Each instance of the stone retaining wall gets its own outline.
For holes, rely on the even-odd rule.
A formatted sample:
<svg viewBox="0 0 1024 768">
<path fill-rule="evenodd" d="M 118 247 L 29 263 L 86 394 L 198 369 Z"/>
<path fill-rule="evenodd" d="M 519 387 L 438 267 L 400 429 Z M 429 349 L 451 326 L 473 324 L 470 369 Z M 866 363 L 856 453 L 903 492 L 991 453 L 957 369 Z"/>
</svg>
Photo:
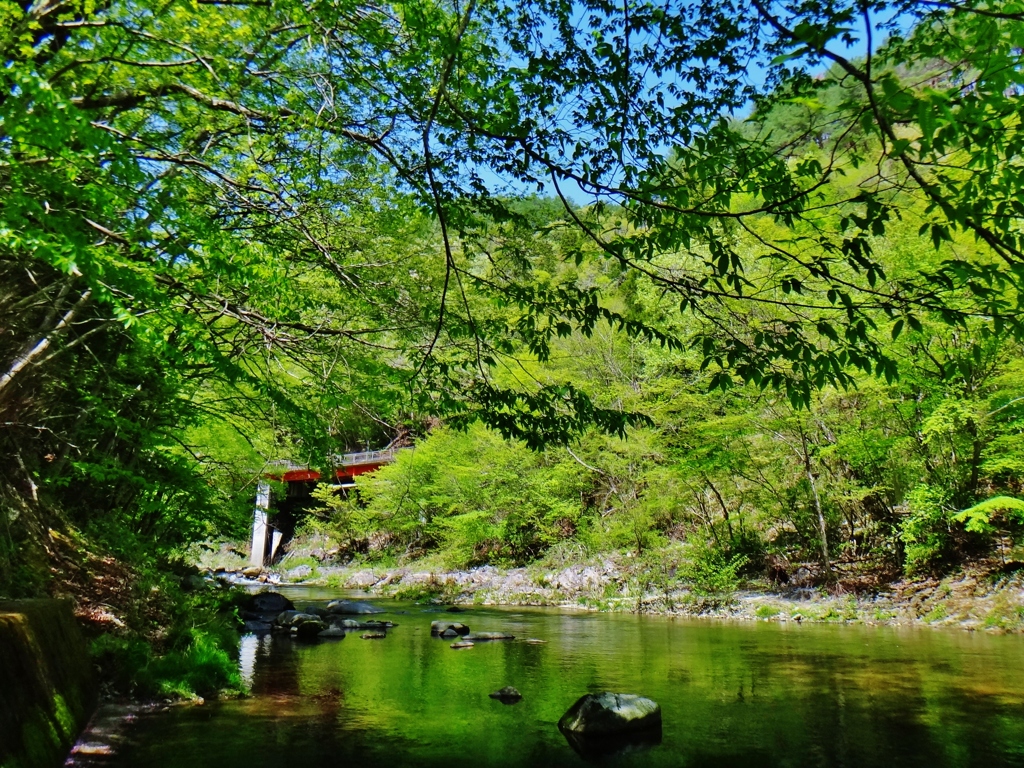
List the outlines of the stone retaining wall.
<svg viewBox="0 0 1024 768">
<path fill-rule="evenodd" d="M 40 599 L 17 601 L 0 601 L 0 768 L 55 768 L 62 765 L 70 748 L 90 717 L 96 702 L 96 683 L 84 640 L 75 622 L 70 602 Z"/>
</svg>

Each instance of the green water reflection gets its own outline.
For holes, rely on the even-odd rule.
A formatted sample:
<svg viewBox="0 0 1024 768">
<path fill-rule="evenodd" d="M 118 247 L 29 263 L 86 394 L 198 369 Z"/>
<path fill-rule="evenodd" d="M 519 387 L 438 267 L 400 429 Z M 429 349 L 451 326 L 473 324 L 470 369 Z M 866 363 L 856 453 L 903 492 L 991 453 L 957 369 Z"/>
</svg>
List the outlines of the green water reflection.
<svg viewBox="0 0 1024 768">
<path fill-rule="evenodd" d="M 356 636 L 310 645 L 275 637 L 245 639 L 246 672 L 252 676 L 253 697 L 146 716 L 134 730 L 134 743 L 119 756 L 117 765 L 204 768 L 259 768 L 263 766 L 573 766 L 595 761 L 575 753 L 556 728 L 558 717 L 583 693 L 608 690 L 643 694 L 662 704 L 664 725 L 662 744 L 597 759 L 613 766 L 868 766 L 1024 766 L 1024 639 L 953 632 L 872 628 L 684 621 L 657 617 L 562 612 L 538 609 L 472 609 L 457 617 L 477 631 L 500 630 L 548 641 L 544 645 L 497 641 L 459 652 L 429 634 L 430 620 L 444 616 L 439 610 L 387 601 L 388 618 L 400 624 L 382 641 L 365 641 Z M 524 699 L 512 707 L 488 698 L 488 693 L 506 685 L 518 687 Z"/>
</svg>

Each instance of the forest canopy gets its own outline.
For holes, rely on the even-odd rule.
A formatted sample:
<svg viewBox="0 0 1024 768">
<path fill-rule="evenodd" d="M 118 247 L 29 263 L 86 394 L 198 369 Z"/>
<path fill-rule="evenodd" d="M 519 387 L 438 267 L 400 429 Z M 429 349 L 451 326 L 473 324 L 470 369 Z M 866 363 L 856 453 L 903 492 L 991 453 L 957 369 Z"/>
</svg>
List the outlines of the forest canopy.
<svg viewBox="0 0 1024 768">
<path fill-rule="evenodd" d="M 944 414 L 934 433 L 908 428 L 906 439 L 933 446 L 951 430 L 969 443 L 970 466 L 954 451 L 955 490 L 921 508 L 965 507 L 984 491 L 982 421 L 970 408 L 1009 418 L 1012 394 L 987 402 L 1023 334 L 1019 285 L 1024 267 L 1021 102 L 1024 12 L 1011 2 L 563 2 L 394 2 L 258 0 L 93 3 L 0 1 L 0 328 L 0 445 L 11 458 L 10 497 L 51 500 L 78 525 L 172 547 L 237 524 L 250 482 L 273 457 L 324 462 L 332 451 L 390 440 L 440 420 L 461 428 L 476 420 L 533 449 L 571 443 L 593 427 L 612 436 L 665 425 L 663 410 L 683 405 L 612 393 L 600 370 L 583 373 L 559 362 L 569 350 L 612 329 L 651 357 L 648 370 L 674 371 L 716 420 L 729 410 L 728 399 L 783 396 L 783 406 L 810 415 L 816 403 L 873 385 L 908 386 L 927 370 L 936 389 L 955 387 L 972 405 Z M 828 512 L 815 487 L 815 441 L 785 412 L 813 524 L 801 534 L 829 560 Z M 886 516 L 917 483 L 902 477 L 887 479 Z M 919 422 L 935 414 L 914 412 L 913 394 L 888 392 Z M 919 470 L 935 472 L 938 460 L 921 447 Z M 6 519 L 8 564 L 20 535 Z M 898 526 L 886 517 L 885 547 L 895 547 Z M 878 495 L 859 486 L 857 504 L 874 505 Z M 771 503 L 805 509 L 780 491 Z M 546 517 L 545 542 L 559 525 Z"/>
</svg>

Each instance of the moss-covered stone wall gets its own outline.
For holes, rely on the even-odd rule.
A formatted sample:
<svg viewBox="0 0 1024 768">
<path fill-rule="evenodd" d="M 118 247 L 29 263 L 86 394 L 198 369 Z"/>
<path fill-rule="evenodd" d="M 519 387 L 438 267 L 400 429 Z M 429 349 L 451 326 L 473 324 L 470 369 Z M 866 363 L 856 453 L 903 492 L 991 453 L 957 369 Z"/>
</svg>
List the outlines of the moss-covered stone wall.
<svg viewBox="0 0 1024 768">
<path fill-rule="evenodd" d="M 64 601 L 39 599 L 15 601 L 0 601 L 0 768 L 53 768 L 62 765 L 69 749 L 88 720 L 95 706 L 96 685 L 85 643 L 75 622 L 70 604 Z"/>
</svg>

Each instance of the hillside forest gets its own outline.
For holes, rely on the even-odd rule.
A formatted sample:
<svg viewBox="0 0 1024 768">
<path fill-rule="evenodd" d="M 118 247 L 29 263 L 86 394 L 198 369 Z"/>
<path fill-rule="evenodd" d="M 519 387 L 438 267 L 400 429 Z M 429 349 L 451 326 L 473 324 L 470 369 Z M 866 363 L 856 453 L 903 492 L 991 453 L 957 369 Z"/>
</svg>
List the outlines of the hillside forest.
<svg viewBox="0 0 1024 768">
<path fill-rule="evenodd" d="M 97 655 L 116 657 L 129 685 L 186 691 L 225 683 L 226 623 L 194 621 L 197 610 L 216 615 L 217 598 L 181 588 L 197 550 L 247 538 L 257 484 L 279 460 L 327 470 L 340 452 L 397 445 L 399 457 L 344 496 L 323 485 L 299 535 L 326 540 L 324 561 L 392 567 L 422 560 L 437 570 L 580 562 L 611 551 L 714 591 L 721 580 L 778 589 L 801 567 L 822 590 L 872 590 L 894 581 L 1024 561 L 1024 366 L 1020 282 L 1024 278 L 1022 116 L 1024 13 L 1015 2 L 639 3 L 619 8 L 600 2 L 359 3 L 352 0 L 109 2 L 0 0 L 0 450 L 0 596 L 71 595 L 94 630 Z"/>
</svg>

